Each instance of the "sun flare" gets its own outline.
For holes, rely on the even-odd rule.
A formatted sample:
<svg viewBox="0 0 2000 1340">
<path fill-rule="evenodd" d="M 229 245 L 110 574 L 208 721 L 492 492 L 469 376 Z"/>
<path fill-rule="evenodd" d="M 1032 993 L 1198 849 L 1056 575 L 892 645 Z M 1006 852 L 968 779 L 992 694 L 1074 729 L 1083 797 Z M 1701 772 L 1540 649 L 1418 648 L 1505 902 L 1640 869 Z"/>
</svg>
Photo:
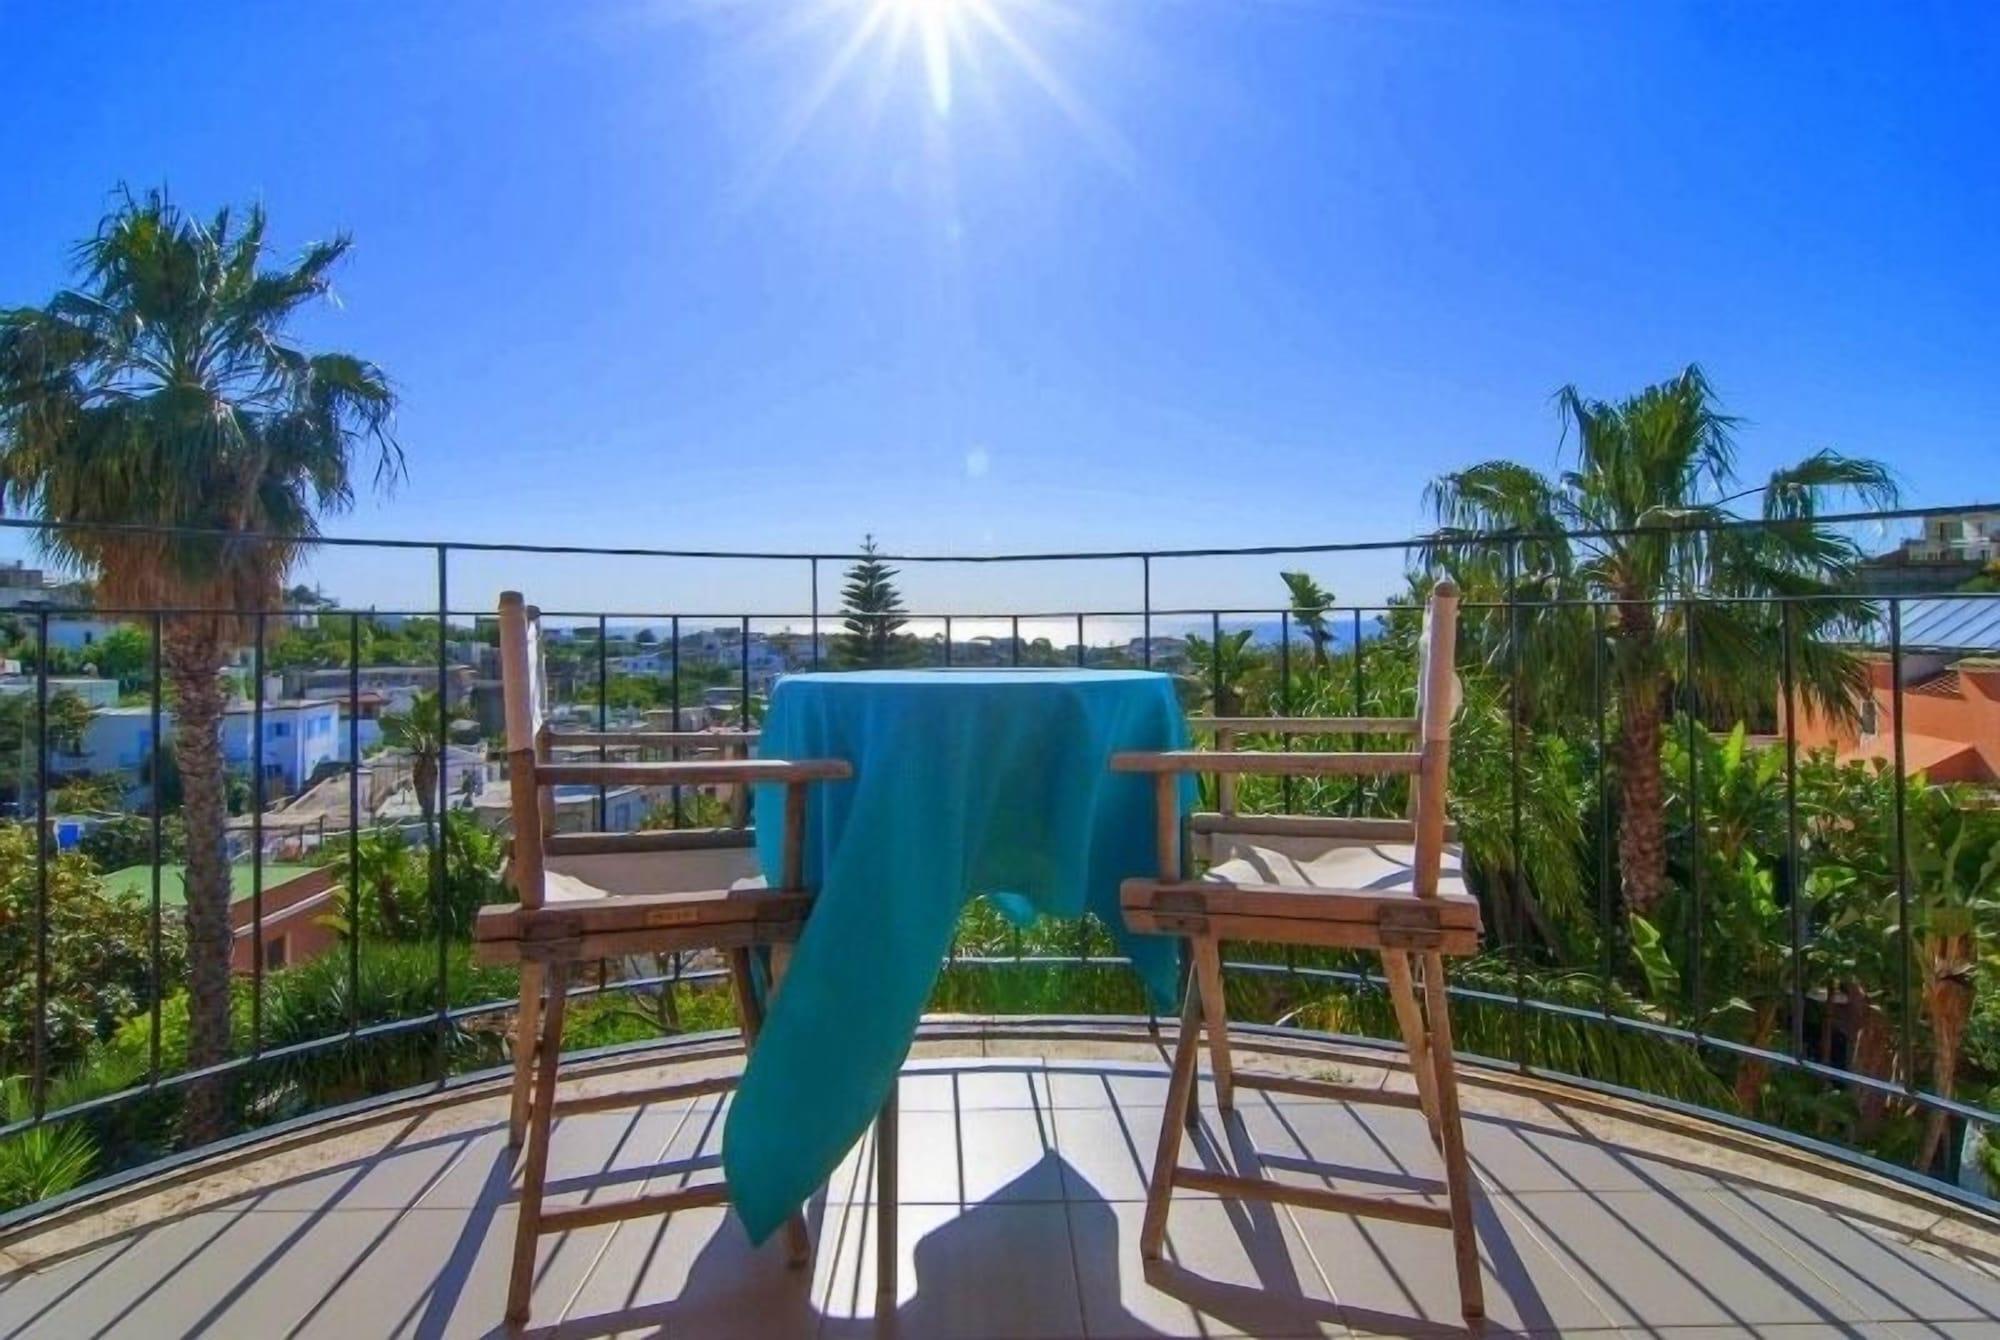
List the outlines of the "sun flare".
<svg viewBox="0 0 2000 1340">
<path fill-rule="evenodd" d="M 913 36 L 920 53 L 932 108 L 939 116 L 949 116 L 952 106 L 954 47 L 970 40 L 965 23 L 970 13 L 983 7 L 980 0 L 878 0 L 879 18 L 886 21 L 890 41 L 898 46 Z"/>
</svg>

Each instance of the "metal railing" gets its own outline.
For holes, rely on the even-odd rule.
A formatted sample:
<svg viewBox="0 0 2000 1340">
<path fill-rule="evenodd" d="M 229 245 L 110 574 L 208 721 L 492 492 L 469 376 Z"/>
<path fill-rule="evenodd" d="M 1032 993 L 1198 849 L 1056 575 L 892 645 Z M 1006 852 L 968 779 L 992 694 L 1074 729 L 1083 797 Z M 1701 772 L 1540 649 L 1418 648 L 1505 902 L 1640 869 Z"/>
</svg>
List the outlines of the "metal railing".
<svg viewBox="0 0 2000 1340">
<path fill-rule="evenodd" d="M 260 610 L 222 610 L 194 606 L 133 609 L 44 605 L 16 612 L 16 618 L 34 630 L 33 732 L 24 734 L 21 749 L 34 748 L 33 797 L 17 796 L 23 822 L 32 821 L 43 838 L 33 844 L 33 986 L 25 1074 L 29 1112 L 0 1126 L 0 1142 L 47 1123 L 102 1120 L 150 1099 L 205 1081 L 253 1078 L 277 1065 L 429 1032 L 431 1085 L 451 1083 L 453 1031 L 512 1009 L 512 996 L 454 1004 L 450 983 L 454 937 L 448 925 L 446 898 L 454 872 L 443 828 L 454 811 L 449 744 L 443 747 L 433 796 L 419 827 L 434 923 L 434 996 L 429 1009 L 386 1020 L 364 1017 L 362 983 L 365 938 L 357 916 L 339 938 L 345 964 L 348 1018 L 343 1029 L 318 1037 L 266 1046 L 268 977 L 265 959 L 267 834 L 267 704 L 265 686 L 270 633 L 276 625 L 302 615 L 351 616 L 346 628 L 344 705 L 344 773 L 347 800 L 342 875 L 350 892 L 364 882 L 362 838 L 374 825 L 363 822 L 363 620 L 402 616 L 435 620 L 434 658 L 426 667 L 438 697 L 438 739 L 451 740 L 455 631 L 475 640 L 492 610 L 453 603 L 453 564 L 468 555 L 587 556 L 603 559 L 777 562 L 797 565 L 807 599 L 799 611 L 702 613 L 688 610 L 545 609 L 544 619 L 594 631 L 594 657 L 584 658 L 579 682 L 595 692 L 573 693 L 567 706 L 593 718 L 599 729 L 612 724 L 612 635 L 616 625 L 642 624 L 667 630 L 655 647 L 671 653 L 659 704 L 679 730 L 691 703 L 683 648 L 710 626 L 734 633 L 735 665 L 710 669 L 733 692 L 736 721 L 749 723 L 758 701 L 752 652 L 758 625 L 805 630 L 805 646 L 786 657 L 785 670 L 828 669 L 826 652 L 848 615 L 825 607 L 822 567 L 854 561 L 857 556 L 827 552 L 733 552 L 694 549 L 410 541 L 323 537 L 312 542 L 317 548 L 415 551 L 429 556 L 434 567 L 435 600 L 419 608 L 394 611 L 278 607 Z M 1616 601 L 1587 598 L 1530 599 L 1520 591 L 1522 549 L 1547 537 L 1505 534 L 1449 537 L 1454 551 L 1478 550 L 1501 555 L 1507 579 L 1498 599 L 1467 599 L 1464 618 L 1499 626 L 1504 632 L 1481 640 L 1504 651 L 1504 661 L 1482 669 L 1505 689 L 1506 808 L 1512 859 L 1506 865 L 1511 887 L 1483 891 L 1494 906 L 1502 892 L 1509 917 L 1503 947 L 1513 986 L 1509 992 L 1455 982 L 1453 996 L 1474 1006 L 1509 1011 L 1513 1025 L 1512 1056 L 1493 1058 L 1526 1071 L 1550 1072 L 1533 1064 L 1527 1030 L 1530 1019 L 1571 1021 L 1693 1047 L 1709 1058 L 1768 1066 L 1850 1089 L 1878 1093 L 1926 1112 L 1941 1112 L 1956 1121 L 2000 1123 L 2000 1113 L 1980 1103 L 1934 1092 L 1916 1081 L 1918 994 L 1911 979 L 1911 953 L 1899 953 L 1896 1029 L 1904 1070 L 1887 1078 L 1838 1063 L 1806 1035 L 1811 990 L 1803 966 L 1813 928 L 1803 893 L 1802 822 L 1797 803 L 1799 762 L 1797 672 L 1791 653 L 1793 625 L 1799 607 L 1824 597 L 1812 595 L 1734 595 L 1691 588 L 1668 590 L 1656 604 L 1679 609 L 1685 644 L 1678 653 L 1690 669 L 1699 664 L 1695 611 L 1703 605 L 1747 604 L 1779 612 L 1782 655 L 1772 679 L 1786 708 L 1781 713 L 1786 851 L 1781 876 L 1790 966 L 1783 1047 L 1747 1043 L 1712 1031 L 1702 972 L 1702 936 L 1707 933 L 1700 846 L 1703 836 L 1698 779 L 1690 776 L 1689 797 L 1697 809 L 1685 827 L 1691 938 L 1689 995 L 1693 1004 L 1680 1021 L 1617 1009 L 1613 996 L 1622 975 L 1631 975 L 1613 875 L 1615 840 L 1610 778 L 1614 763 L 1606 733 L 1611 708 L 1606 626 L 1620 609 Z M 138 815 L 148 826 L 151 874 L 146 896 L 148 961 L 142 1011 L 148 1033 L 144 1074 L 133 1083 L 53 1106 L 50 1101 L 60 1070 L 50 1035 L 50 1013 L 62 1003 L 51 998 L 51 866 L 59 857 L 52 834 L 51 631 L 68 618 L 129 622 L 144 630 L 150 647 L 142 712 L 148 724 L 144 766 L 150 780 Z M 168 908 L 162 879 L 169 861 L 163 784 L 169 751 L 164 740 L 170 723 L 162 649 L 174 620 L 214 615 L 234 616 L 244 627 L 251 683 L 247 763 L 250 776 L 248 929 L 251 939 L 246 987 L 247 1041 L 241 1053 L 206 1068 L 173 1070 L 163 1054 L 164 1008 L 177 989 L 165 969 Z M 1087 666 L 1127 659 L 1152 667 L 1166 647 L 1155 635 L 1205 637 L 1212 649 L 1207 664 L 1192 668 L 1176 659 L 1190 694 L 1221 698 L 1233 673 L 1217 651 L 1226 633 L 1276 623 L 1277 636 L 1259 645 L 1276 662 L 1274 688 L 1263 708 L 1279 716 L 1291 712 L 1300 683 L 1301 657 L 1310 653 L 1291 605 L 1155 605 L 1155 566 L 1208 560 L 1399 553 L 1413 569 L 1439 550 L 1439 536 L 1423 536 L 1400 540 L 1296 545 L 964 555 L 881 555 L 894 563 L 988 565 L 1063 562 L 1133 566 L 1139 603 L 1076 609 L 943 610 L 899 613 L 906 627 L 937 630 L 909 644 L 940 665 L 958 665 L 975 656 L 1015 665 L 1061 662 Z M 1562 610 L 1578 611 L 1589 626 L 1594 648 L 1588 685 L 1593 738 L 1579 743 L 1589 754 L 1595 774 L 1587 849 L 1598 958 L 1592 966 L 1602 987 L 1595 1009 L 1537 995 L 1528 986 L 1537 968 L 1566 972 L 1583 966 L 1550 960 L 1532 944 L 1524 844 L 1526 819 L 1524 755 L 1531 726 L 1524 682 L 1533 669 L 1523 663 L 1523 632 L 1531 620 L 1554 618 Z M 1903 641 L 1905 604 L 1932 594 L 1865 594 L 1886 632 L 1892 726 L 1896 943 L 1908 947 L 1912 912 L 1908 835 L 1903 664 L 1909 652 Z M 1345 681 L 1337 686 L 1359 708 L 1377 688 L 1369 681 L 1377 666 L 1365 650 L 1407 604 L 1334 604 L 1313 613 L 1345 643 Z M 1278 979 L 1293 984 L 1294 997 L 1319 989 L 1368 990 L 1380 988 L 1382 979 L 1352 963 L 1307 961 L 1291 953 L 1281 960 L 1233 959 L 1227 968 L 1239 982 Z M 950 961 L 959 968 L 1036 967 L 1046 971 L 1120 963 L 1088 925 L 1078 930 L 1073 953 L 1028 952 L 1018 935 L 1006 954 L 963 952 L 956 944 Z M 658 974 L 599 980 L 576 989 L 582 995 L 672 989 L 704 980 L 706 973 L 677 961 Z M 1988 505 L 1832 515 L 1813 523 L 1824 526 L 1874 526 L 1960 511 L 1995 510 Z M 1022 638 L 1023 625 L 1074 628 L 1074 640 L 1041 654 Z M 1682 702 L 1690 775 L 1699 757 L 1695 732 L 1728 722 L 1704 721 L 1699 702 Z M 1314 802 L 1360 813 L 1371 800 L 1358 780 L 1336 801 L 1319 795 Z M 1006 627 L 1008 634 L 980 646 L 956 635 L 973 624 Z M 1576 532 L 1569 541 L 1626 537 L 1676 529 L 1665 527 L 1633 531 Z M 1138 637 L 1092 644 L 1091 632 L 1135 628 Z M 1745 521 L 1691 529 L 1718 530 L 1802 523 Z M 1298 802 L 1293 779 L 1285 778 L 1278 800 L 1282 810 Z M 683 823 L 682 799 L 677 790 L 666 806 L 669 823 Z M 1969 593 L 1952 598 L 1976 601 L 2000 599 L 2000 593 Z M 600 788 L 594 815 L 602 826 L 608 800 Z M 36 523 L 4 520 L 0 527 L 33 530 Z M 1818 1006 L 1823 1015 L 1835 1007 L 1830 993 Z M 9 1217 L 34 1213 L 32 1206 Z"/>
</svg>

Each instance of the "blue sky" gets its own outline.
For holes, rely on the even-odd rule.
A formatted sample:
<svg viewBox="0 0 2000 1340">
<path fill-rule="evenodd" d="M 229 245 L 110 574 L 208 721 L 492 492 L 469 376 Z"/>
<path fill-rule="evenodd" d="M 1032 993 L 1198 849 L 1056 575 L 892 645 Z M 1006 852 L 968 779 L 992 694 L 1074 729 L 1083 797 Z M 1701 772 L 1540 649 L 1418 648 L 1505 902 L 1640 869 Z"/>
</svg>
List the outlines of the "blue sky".
<svg viewBox="0 0 2000 1340">
<path fill-rule="evenodd" d="M 2000 493 L 1999 417 L 2000 22 L 1990 6 L 1284 3 L 1067 0 L 519 5 L 99 7 L 0 0 L 0 157 L 12 198 L 0 213 L 0 303 L 43 301 L 116 182 L 166 183 L 191 206 L 260 198 L 286 246 L 339 229 L 358 239 L 336 309 L 313 318 L 312 338 L 377 360 L 400 384 L 409 485 L 333 524 L 351 534 L 763 548 L 846 548 L 870 530 L 895 549 L 959 551 L 1377 539 L 1415 531 L 1423 483 L 1442 470 L 1497 455 L 1554 463 L 1556 386 L 1615 396 L 1700 360 L 1740 415 L 1747 474 L 1824 445 L 1891 460 L 1916 504 Z M 463 560 L 452 583 L 468 606 L 515 582 L 553 603 L 632 610 L 802 608 L 804 577 L 773 566 Z M 1135 602 L 1130 566 L 910 573 L 914 603 L 965 610 Z M 1161 602 L 1276 599 L 1272 560 L 1157 571 Z M 330 586 L 383 605 L 435 599 L 425 561 L 323 563 Z M 1348 559 L 1311 565 L 1348 598 L 1380 596 L 1394 564 Z"/>
</svg>

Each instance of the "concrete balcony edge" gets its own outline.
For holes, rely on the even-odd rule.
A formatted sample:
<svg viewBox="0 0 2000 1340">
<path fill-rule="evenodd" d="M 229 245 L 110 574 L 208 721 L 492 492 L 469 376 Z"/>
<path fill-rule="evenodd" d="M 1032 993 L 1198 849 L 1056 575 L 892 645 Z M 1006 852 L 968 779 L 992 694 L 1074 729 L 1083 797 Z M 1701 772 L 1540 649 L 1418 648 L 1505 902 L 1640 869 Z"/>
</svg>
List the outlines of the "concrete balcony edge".
<svg viewBox="0 0 2000 1340">
<path fill-rule="evenodd" d="M 1653 1131 L 1666 1143 L 1692 1145 L 1681 1156 L 1704 1167 L 1744 1159 L 1846 1187 L 1896 1212 L 1856 1214 L 1908 1238 L 1982 1256 L 2000 1271 L 2000 1208 L 1856 1154 L 1732 1116 L 1572 1077 L 1519 1069 L 1487 1058 L 1461 1057 L 1459 1076 L 1469 1109 L 1494 1100 L 1554 1104 Z M 24 1263 L 10 1247 L 273 1155 L 356 1136 L 385 1123 L 471 1104 L 505 1092 L 509 1071 L 495 1068 L 322 1111 L 124 1171 L 0 1218 L 0 1274 Z M 919 1028 L 910 1058 L 1044 1056 L 1051 1060 L 1104 1059 L 1115 1049 L 1126 1063 L 1165 1064 L 1166 1043 L 1161 1022 L 1142 1016 L 1029 1016 L 927 1015 Z M 1305 1071 L 1337 1064 L 1379 1071 L 1383 1085 L 1410 1086 L 1408 1067 L 1395 1043 L 1268 1025 L 1235 1025 L 1230 1032 L 1233 1049 L 1272 1068 Z M 713 1031 L 571 1054 L 564 1082 L 615 1089 L 621 1076 L 661 1067 L 735 1069 L 743 1053 L 739 1035 Z M 81 1242 L 51 1254 L 59 1257 L 88 1244 Z"/>
</svg>

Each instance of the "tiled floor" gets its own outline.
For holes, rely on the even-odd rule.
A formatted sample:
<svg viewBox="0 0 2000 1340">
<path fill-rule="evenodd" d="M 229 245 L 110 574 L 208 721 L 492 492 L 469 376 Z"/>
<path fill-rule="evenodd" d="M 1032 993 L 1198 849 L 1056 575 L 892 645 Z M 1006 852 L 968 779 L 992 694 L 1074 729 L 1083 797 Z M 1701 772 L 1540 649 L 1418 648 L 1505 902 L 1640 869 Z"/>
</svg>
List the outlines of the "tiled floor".
<svg viewBox="0 0 2000 1340">
<path fill-rule="evenodd" d="M 544 1243 L 535 1298 L 536 1331 L 554 1335 L 1016 1337 L 1287 1336 L 1456 1333 L 1458 1307 L 1446 1235 L 1437 1230 L 1188 1195 L 1174 1205 L 1168 1264 L 1144 1272 L 1136 1243 L 1165 1079 L 1146 1062 L 992 1058 L 917 1061 L 903 1081 L 899 1300 L 893 1314 L 875 1317 L 872 1149 L 857 1148 L 813 1209 L 819 1253 L 811 1269 L 788 1270 L 779 1243 L 753 1250 L 722 1209 L 578 1231 Z M 1481 1240 L 1492 1334 L 1952 1336 L 2000 1335 L 2000 1273 L 1978 1257 L 1912 1241 L 1928 1214 L 1790 1167 L 1762 1177 L 1754 1166 L 1556 1103 L 1470 1086 L 1467 1134 L 1483 1187 Z M 368 1133 L 243 1169 L 227 1195 L 182 1188 L 177 1213 L 140 1213 L 133 1228 L 0 1280 L 0 1337 L 497 1335 L 513 1216 L 497 1101 L 392 1120 Z M 1417 1114 L 1246 1093 L 1229 1122 L 1207 1109 L 1194 1154 L 1218 1166 L 1257 1156 L 1272 1177 L 1324 1182 L 1299 1164 L 1311 1157 L 1343 1168 L 1328 1185 L 1391 1193 L 1433 1169 Z M 723 1112 L 713 1100 L 572 1118 L 561 1125 L 552 1174 L 567 1199 L 598 1198 L 715 1175 Z M 31 1260 L 33 1242 L 7 1249 Z"/>
</svg>

